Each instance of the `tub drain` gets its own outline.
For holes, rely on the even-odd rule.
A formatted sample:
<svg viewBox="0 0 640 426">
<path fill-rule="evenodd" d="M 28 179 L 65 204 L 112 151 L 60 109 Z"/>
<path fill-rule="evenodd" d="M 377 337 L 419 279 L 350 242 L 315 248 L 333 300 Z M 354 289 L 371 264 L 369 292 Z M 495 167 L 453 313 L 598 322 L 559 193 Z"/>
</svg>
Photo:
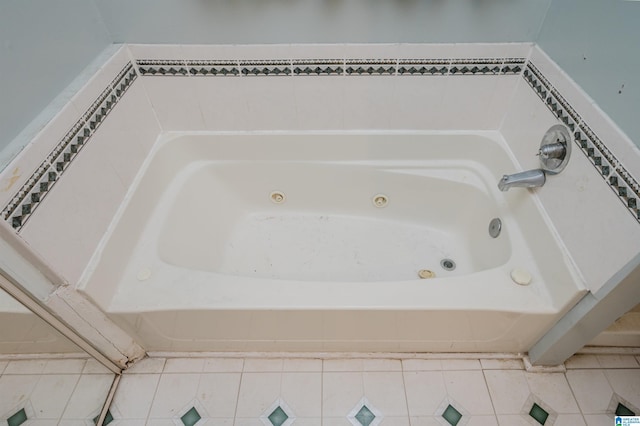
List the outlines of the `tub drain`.
<svg viewBox="0 0 640 426">
<path fill-rule="evenodd" d="M 453 260 L 449 259 L 443 259 L 440 263 L 441 267 L 445 270 L 447 271 L 451 271 L 455 270 L 456 266 L 455 262 Z"/>
</svg>

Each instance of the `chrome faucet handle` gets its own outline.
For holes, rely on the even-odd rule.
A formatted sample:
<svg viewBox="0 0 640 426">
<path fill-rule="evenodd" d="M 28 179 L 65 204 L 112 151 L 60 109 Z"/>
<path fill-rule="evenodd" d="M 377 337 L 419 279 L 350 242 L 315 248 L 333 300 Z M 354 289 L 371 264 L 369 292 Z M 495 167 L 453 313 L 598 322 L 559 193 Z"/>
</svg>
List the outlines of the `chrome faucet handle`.
<svg viewBox="0 0 640 426">
<path fill-rule="evenodd" d="M 544 171 L 551 174 L 556 174 L 561 172 L 567 165 L 571 152 L 571 136 L 568 130 L 564 125 L 559 124 L 551 127 L 544 135 L 537 154 L 540 158 L 540 162 Z"/>
</svg>

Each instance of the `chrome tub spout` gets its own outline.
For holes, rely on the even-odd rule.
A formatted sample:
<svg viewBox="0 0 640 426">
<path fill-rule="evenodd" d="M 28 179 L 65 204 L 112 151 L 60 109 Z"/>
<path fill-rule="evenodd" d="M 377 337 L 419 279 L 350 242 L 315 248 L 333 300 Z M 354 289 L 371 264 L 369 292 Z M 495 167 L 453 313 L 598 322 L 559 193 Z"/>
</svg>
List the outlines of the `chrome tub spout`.
<svg viewBox="0 0 640 426">
<path fill-rule="evenodd" d="M 528 188 L 535 187 L 539 187 L 543 186 L 546 180 L 545 172 L 541 169 L 535 169 L 509 175 L 504 175 L 498 183 L 498 188 L 502 191 L 506 191 L 512 187 L 524 187 Z"/>
</svg>

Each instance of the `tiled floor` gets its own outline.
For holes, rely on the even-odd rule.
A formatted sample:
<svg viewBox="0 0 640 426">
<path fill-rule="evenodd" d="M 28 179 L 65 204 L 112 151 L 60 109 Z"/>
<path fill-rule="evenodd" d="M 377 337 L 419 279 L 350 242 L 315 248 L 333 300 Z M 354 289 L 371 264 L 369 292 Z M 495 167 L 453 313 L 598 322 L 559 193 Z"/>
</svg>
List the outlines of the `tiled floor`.
<svg viewBox="0 0 640 426">
<path fill-rule="evenodd" d="M 55 425 L 84 426 L 94 424 L 93 420 L 101 411 L 115 375 L 94 360 L 82 359 L 39 359 L 35 360 L 14 360 L 8 361 L 0 360 L 0 425 L 24 425 L 51 426 Z"/>
<path fill-rule="evenodd" d="M 521 359 L 325 359 L 305 358 L 275 359 L 241 358 L 151 358 L 141 361 L 123 375 L 110 409 L 113 418 L 108 425 L 204 425 L 247 426 L 251 425 L 352 426 L 486 426 L 501 425 L 612 426 L 615 411 L 627 409 L 640 415 L 640 357 L 629 356 L 579 355 L 567 361 L 565 372 L 527 372 Z"/>
</svg>

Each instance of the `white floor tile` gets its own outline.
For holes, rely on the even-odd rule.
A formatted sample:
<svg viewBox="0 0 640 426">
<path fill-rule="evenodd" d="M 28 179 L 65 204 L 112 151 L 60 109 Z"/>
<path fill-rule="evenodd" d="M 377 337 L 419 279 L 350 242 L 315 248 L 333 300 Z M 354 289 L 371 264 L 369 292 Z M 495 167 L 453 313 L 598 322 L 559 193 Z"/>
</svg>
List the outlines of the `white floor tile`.
<svg viewBox="0 0 640 426">
<path fill-rule="evenodd" d="M 363 371 L 402 371 L 402 364 L 400 360 L 388 359 L 363 359 Z"/>
<path fill-rule="evenodd" d="M 103 365 L 94 359 L 89 359 L 86 363 L 82 371 L 82 375 L 89 374 L 109 374 L 112 372 Z"/>
<path fill-rule="evenodd" d="M 233 426 L 234 424 L 234 419 L 232 418 L 211 418 L 207 420 L 205 424 L 208 426 Z"/>
<path fill-rule="evenodd" d="M 364 372 L 363 377 L 364 395 L 377 410 L 381 412 L 384 417 L 408 417 L 407 404 L 405 393 L 402 372 Z"/>
<path fill-rule="evenodd" d="M 43 370 L 43 374 L 80 374 L 83 370 L 86 364 L 87 359 L 58 359 L 54 360 L 48 360 Z"/>
<path fill-rule="evenodd" d="M 322 407 L 323 417 L 342 417 L 346 418 L 348 414 L 361 399 L 364 395 L 363 373 L 359 372 L 323 372 L 323 403 Z"/>
<path fill-rule="evenodd" d="M 322 419 L 320 418 L 296 418 L 295 421 L 294 425 L 297 426 L 321 426 L 322 424 Z"/>
<path fill-rule="evenodd" d="M 198 373 L 202 372 L 205 364 L 205 359 L 199 358 L 170 358 L 165 361 L 163 373 Z"/>
<path fill-rule="evenodd" d="M 200 378 L 199 374 L 163 374 L 160 378 L 149 416 L 150 419 L 163 418 L 171 418 L 178 415 L 196 396 Z"/>
<path fill-rule="evenodd" d="M 487 387 L 483 375 L 482 371 L 447 371 L 443 372 L 446 389 L 449 396 L 462 405 L 462 407 L 472 415 L 490 415 L 494 414 L 493 408 Z"/>
<path fill-rule="evenodd" d="M 640 407 L 640 369 L 622 369 L 620 370 L 606 370 L 604 373 L 615 393 L 637 407 Z"/>
<path fill-rule="evenodd" d="M 258 418 L 242 418 L 236 417 L 235 419 L 234 426 L 265 426 L 263 422 Z"/>
<path fill-rule="evenodd" d="M 14 361 L 10 361 L 5 369 L 4 374 L 42 374 L 47 363 L 47 360 L 16 360 Z"/>
<path fill-rule="evenodd" d="M 52 375 L 42 375 L 35 388 L 29 397 L 34 411 L 37 418 L 48 419 L 60 419 L 79 380 L 80 374 L 72 374 Z M 106 391 L 103 396 L 106 397 Z"/>
<path fill-rule="evenodd" d="M 499 426 L 533 426 L 530 422 L 521 415 L 498 415 L 497 417 Z"/>
<path fill-rule="evenodd" d="M 520 370 L 524 369 L 524 365 L 521 359 L 480 359 L 482 369 L 489 370 Z"/>
<path fill-rule="evenodd" d="M 444 359 L 441 361 L 443 370 L 479 370 L 482 368 L 479 360 L 455 359 Z"/>
<path fill-rule="evenodd" d="M 243 372 L 281 372 L 283 369 L 283 359 L 245 359 Z"/>
<path fill-rule="evenodd" d="M 0 361 L 0 374 L 3 374 L 4 371 L 9 362 L 7 361 Z"/>
<path fill-rule="evenodd" d="M 80 377 L 62 417 L 64 419 L 88 419 L 92 413 L 98 411 L 103 405 L 114 378 L 113 374 L 107 375 L 83 375 Z"/>
<path fill-rule="evenodd" d="M 520 413 L 530 394 L 530 391 L 523 371 L 511 370 L 513 371 L 497 371 L 485 371 L 484 374 L 494 407 L 495 413 L 499 415 L 504 414 L 516 414 Z"/>
<path fill-rule="evenodd" d="M 433 416 L 443 400 L 447 396 L 443 373 L 439 371 L 404 372 L 404 380 L 409 413 L 413 417 L 422 417 Z M 422 418 L 421 422 L 427 421 Z"/>
<path fill-rule="evenodd" d="M 639 368 L 640 366 L 636 360 L 634 356 L 628 355 L 599 355 L 597 357 L 601 367 L 609 369 L 618 368 Z"/>
<path fill-rule="evenodd" d="M 146 419 L 124 419 L 120 420 L 114 419 L 113 423 L 109 423 L 109 425 L 118 426 L 144 426 L 147 424 Z"/>
<path fill-rule="evenodd" d="M 321 417 L 322 411 L 322 374 L 319 372 L 311 372 L 309 373 L 301 372 L 282 373 L 281 397 L 295 413 L 296 417 Z"/>
<path fill-rule="evenodd" d="M 579 409 L 568 383 L 563 373 L 525 373 L 531 392 L 547 404 L 551 408 L 558 413 L 580 413 Z"/>
<path fill-rule="evenodd" d="M 124 374 L 120 381 L 113 402 L 118 409 L 123 418 L 132 419 L 146 419 L 149 414 L 153 400 L 156 394 L 156 390 L 160 378 L 160 374 Z"/>
<path fill-rule="evenodd" d="M 600 370 L 569 370 L 566 374 L 567 379 L 580 409 L 583 414 L 600 414 L 605 413 L 613 395 L 613 391 L 604 373 Z"/>
<path fill-rule="evenodd" d="M 281 373 L 270 372 L 264 373 L 243 373 L 237 403 L 236 417 L 243 418 L 258 418 L 265 413 L 280 396 L 281 384 Z"/>
<path fill-rule="evenodd" d="M 428 360 L 412 359 L 402 360 L 403 370 L 406 371 L 438 371 L 442 370 L 442 364 L 440 360 Z"/>
<path fill-rule="evenodd" d="M 292 358 L 288 359 L 283 359 L 283 371 L 288 372 L 322 372 L 323 364 L 321 359 L 301 359 Z"/>
<path fill-rule="evenodd" d="M 323 416 L 322 421 L 322 426 L 353 426 L 350 422 L 346 417 L 329 417 Z"/>
<path fill-rule="evenodd" d="M 204 366 L 204 372 L 218 373 L 231 372 L 242 372 L 243 368 L 244 360 L 240 358 L 214 358 L 210 359 L 206 359 Z"/>
<path fill-rule="evenodd" d="M 15 409 L 26 401 L 31 393 L 35 388 L 40 377 L 37 375 L 32 375 L 28 376 L 24 375 L 4 375 L 0 377 L 0 395 L 3 395 L 0 399 L 0 415 L 5 415 L 9 416 L 13 414 L 9 412 Z"/>
<path fill-rule="evenodd" d="M 323 361 L 323 372 L 331 372 L 348 371 L 352 372 L 363 371 L 364 365 L 363 367 L 364 361 L 363 359 L 327 359 Z"/>
<path fill-rule="evenodd" d="M 159 374 L 163 372 L 165 362 L 165 358 L 146 358 L 137 362 L 127 369 L 124 373 L 125 375 L 130 374 Z"/>
<path fill-rule="evenodd" d="M 410 426 L 410 422 L 408 417 L 384 417 L 380 423 L 381 426 Z"/>
<path fill-rule="evenodd" d="M 492 415 L 485 416 L 471 416 L 466 426 L 497 426 L 498 422 L 496 417 Z"/>
<path fill-rule="evenodd" d="M 581 414 L 559 414 L 553 426 L 586 426 L 585 420 Z"/>
<path fill-rule="evenodd" d="M 241 373 L 214 373 L 210 374 L 202 374 L 196 396 L 210 417 L 223 418 L 231 418 L 235 415 L 241 376 Z"/>
<path fill-rule="evenodd" d="M 565 362 L 565 367 L 568 369 L 594 369 L 601 368 L 600 364 L 596 355 L 582 354 L 578 355 L 574 355 Z"/>
<path fill-rule="evenodd" d="M 429 416 L 425 416 L 427 417 L 411 417 L 410 420 L 411 426 L 442 426 L 442 422 L 441 424 L 435 417 Z"/>
<path fill-rule="evenodd" d="M 612 415 L 600 414 L 594 415 L 583 415 L 586 422 L 587 426 L 610 426 L 614 424 L 614 418 Z"/>
</svg>

